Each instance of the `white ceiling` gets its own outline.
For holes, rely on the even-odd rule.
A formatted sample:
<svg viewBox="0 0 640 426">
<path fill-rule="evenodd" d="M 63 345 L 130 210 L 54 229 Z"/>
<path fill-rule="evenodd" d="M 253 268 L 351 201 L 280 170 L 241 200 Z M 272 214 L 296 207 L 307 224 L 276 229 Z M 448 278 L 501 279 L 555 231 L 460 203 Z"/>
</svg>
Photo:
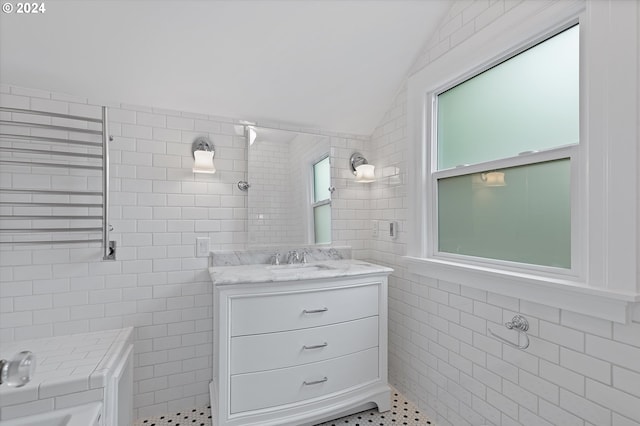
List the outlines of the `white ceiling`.
<svg viewBox="0 0 640 426">
<path fill-rule="evenodd" d="M 413 61 L 449 8 L 450 0 L 366 0 L 204 1 L 74 1 L 48 0 L 45 14 L 36 15 L 0 14 L 0 79 L 5 83 L 66 93 L 94 99 L 234 117 L 254 121 L 266 120 L 342 132 L 370 134 L 383 116 Z"/>
</svg>

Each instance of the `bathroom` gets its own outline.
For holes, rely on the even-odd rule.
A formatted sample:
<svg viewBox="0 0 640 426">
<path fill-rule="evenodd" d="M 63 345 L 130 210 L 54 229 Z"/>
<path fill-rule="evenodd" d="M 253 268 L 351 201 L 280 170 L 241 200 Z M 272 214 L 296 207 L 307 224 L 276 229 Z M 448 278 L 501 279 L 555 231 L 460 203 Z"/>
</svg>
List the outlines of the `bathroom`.
<svg viewBox="0 0 640 426">
<path fill-rule="evenodd" d="M 640 425 L 640 168 L 640 6 L 636 0 L 213 1 L 179 2 L 48 1 L 42 9 L 4 1 L 0 22 L 0 107 L 102 119 L 102 106 L 107 106 L 109 146 L 108 241 L 116 241 L 113 251 L 101 244 L 9 244 L 3 231 L 0 247 L 0 353 L 5 359 L 18 350 L 33 350 L 36 356 L 34 381 L 52 365 L 40 364 L 37 346 L 21 347 L 20 342 L 74 342 L 87 334 L 102 333 L 123 348 L 133 343 L 130 398 L 120 402 L 133 420 L 163 425 L 174 416 L 192 412 L 210 422 L 211 386 L 220 357 L 219 306 L 209 268 L 221 253 L 264 249 L 261 262 L 274 267 L 276 251 L 284 270 L 289 252 L 308 253 L 310 266 L 331 249 L 341 257 L 376 264 L 388 274 L 380 312 L 387 311 L 382 363 L 392 388 L 421 415 L 412 422 L 366 406 L 381 424 L 490 425 Z M 490 63 L 578 23 L 580 27 L 580 151 L 561 154 L 575 160 L 571 230 L 573 275 L 564 277 L 518 269 L 497 273 L 482 264 L 454 265 L 437 257 L 424 237 L 433 226 L 429 198 L 434 190 L 421 179 L 428 155 L 424 95 L 430 88 L 456 84 L 489 67 Z M 251 129 L 258 147 L 261 135 L 274 131 L 323 142 L 330 159 L 330 245 L 264 244 L 254 232 L 261 224 L 251 199 L 267 188 L 251 166 Z M 58 381 L 58 397 L 30 385 L 0 388 L 0 423 L 108 399 L 92 380 L 81 385 Z M 5 162 L 0 163 L 0 187 L 4 191 L 71 184 L 74 190 L 101 190 L 100 173 L 33 168 L 32 174 Z M 216 173 L 194 173 L 193 142 L 204 136 L 213 145 Z M 355 153 L 375 168 L 375 182 L 359 183 L 351 164 Z M 16 225 L 15 213 L 2 204 L 1 229 Z M 312 424 L 316 421 L 240 421 L 231 424 Z M 337 411 L 317 416 L 317 424 L 352 414 Z M 24 114 L 0 111 L 3 121 L 24 121 Z M 53 118 L 32 122 L 68 126 L 68 120 Z M 528 330 L 517 329 L 516 314 L 528 320 Z M 0 202 L 16 202 L 10 191 L 5 191 Z M 82 362 L 59 360 L 81 370 Z M 354 302 L 353 311 L 366 304 Z"/>
</svg>

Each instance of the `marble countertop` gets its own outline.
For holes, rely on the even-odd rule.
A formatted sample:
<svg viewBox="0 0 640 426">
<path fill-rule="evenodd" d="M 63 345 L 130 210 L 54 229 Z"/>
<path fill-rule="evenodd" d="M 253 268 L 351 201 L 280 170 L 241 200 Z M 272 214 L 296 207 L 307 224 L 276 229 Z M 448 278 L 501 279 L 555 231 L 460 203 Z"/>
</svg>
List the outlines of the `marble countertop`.
<svg viewBox="0 0 640 426">
<path fill-rule="evenodd" d="M 214 285 L 226 285 L 246 283 L 283 282 L 316 279 L 344 277 L 352 277 L 362 275 L 379 274 L 383 273 L 387 274 L 393 272 L 393 269 L 359 260 L 347 259 L 345 260 L 329 260 L 310 262 L 306 264 L 284 264 L 280 265 L 260 264 L 254 264 L 235 266 L 214 266 L 209 269 Z"/>
<path fill-rule="evenodd" d="M 305 246 L 307 247 L 293 246 L 278 246 L 267 248 L 259 248 L 247 250 L 223 251 L 213 251 L 210 253 L 211 257 L 211 262 L 210 266 L 214 267 L 223 266 L 240 266 L 258 264 L 267 264 L 271 263 L 275 254 L 279 252 L 281 261 L 285 263 L 286 255 L 290 251 L 306 252 L 306 256 L 309 262 L 313 262 L 333 260 L 351 259 L 351 248 L 339 246 L 331 247 Z"/>
<path fill-rule="evenodd" d="M 0 407 L 4 407 L 83 391 L 105 387 L 108 373 L 122 355 L 128 344 L 132 343 L 133 327 L 119 329 L 13 342 L 2 345 L 0 352 L 1 359 L 8 359 L 22 351 L 29 350 L 35 355 L 36 363 L 35 371 L 31 381 L 23 387 L 17 388 L 3 385 L 0 389 Z"/>
</svg>

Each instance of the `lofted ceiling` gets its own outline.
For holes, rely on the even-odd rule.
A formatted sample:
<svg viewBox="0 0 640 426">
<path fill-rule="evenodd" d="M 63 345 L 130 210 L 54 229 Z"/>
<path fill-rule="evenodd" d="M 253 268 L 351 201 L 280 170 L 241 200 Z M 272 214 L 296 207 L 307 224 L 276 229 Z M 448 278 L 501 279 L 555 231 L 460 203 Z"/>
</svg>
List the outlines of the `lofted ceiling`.
<svg viewBox="0 0 640 426">
<path fill-rule="evenodd" d="M 232 117 L 253 121 L 268 120 L 347 133 L 370 134 L 379 123 L 415 58 L 448 10 L 451 0 L 300 0 L 192 1 L 182 0 L 78 1 L 48 0 L 44 14 L 0 14 L 0 80 L 4 83 L 71 94 L 107 102 L 118 102 Z"/>
</svg>

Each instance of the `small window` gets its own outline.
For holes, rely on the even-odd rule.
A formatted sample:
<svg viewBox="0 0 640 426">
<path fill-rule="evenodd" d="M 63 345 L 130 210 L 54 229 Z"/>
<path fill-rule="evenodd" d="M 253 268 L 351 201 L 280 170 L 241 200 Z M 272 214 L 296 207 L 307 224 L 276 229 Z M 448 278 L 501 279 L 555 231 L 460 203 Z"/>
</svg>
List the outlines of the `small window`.
<svg viewBox="0 0 640 426">
<path fill-rule="evenodd" d="M 448 256 L 464 256 L 571 270 L 572 262 L 572 168 L 579 141 L 579 29 L 576 25 L 457 85 L 439 93 L 436 97 L 436 135 L 431 176 L 435 198 L 433 218 L 438 240 L 434 242 L 434 252 Z"/>
<path fill-rule="evenodd" d="M 330 161 L 328 155 L 319 161 L 313 164 L 313 200 L 312 207 L 313 211 L 314 235 L 314 241 L 316 244 L 331 243 L 331 210 L 330 205 L 331 201 L 330 180 Z"/>
</svg>

